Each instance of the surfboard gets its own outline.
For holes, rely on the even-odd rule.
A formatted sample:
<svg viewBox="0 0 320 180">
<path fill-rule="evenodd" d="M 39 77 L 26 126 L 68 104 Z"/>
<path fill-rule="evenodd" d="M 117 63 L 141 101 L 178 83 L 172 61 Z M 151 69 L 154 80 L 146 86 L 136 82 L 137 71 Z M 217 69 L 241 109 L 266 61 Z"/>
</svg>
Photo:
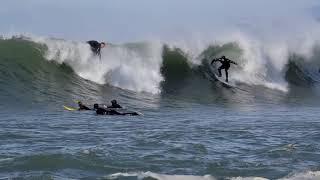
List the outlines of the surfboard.
<svg viewBox="0 0 320 180">
<path fill-rule="evenodd" d="M 137 111 L 127 110 L 128 109 L 115 108 L 117 109 L 113 108 L 115 110 L 120 113 L 124 113 L 130 115 L 131 114 L 135 114 L 135 113 L 140 116 L 143 115 L 143 114 Z M 108 109 L 110 109 L 109 107 Z"/>
<path fill-rule="evenodd" d="M 217 68 L 215 66 L 209 65 L 211 67 L 209 68 L 215 79 L 225 87 L 230 88 L 236 87 L 234 83 L 230 82 L 227 82 L 226 83 L 225 78 L 221 77 L 219 77 Z"/>
<path fill-rule="evenodd" d="M 224 86 L 230 88 L 231 88 L 235 87 L 236 86 L 232 84 L 225 81 L 225 79 L 222 79 L 224 78 L 218 76 L 217 74 L 213 73 L 218 82 L 219 82 Z"/>
<path fill-rule="evenodd" d="M 64 105 L 63 108 L 66 110 L 70 111 L 74 111 L 78 110 L 78 109 L 71 107 L 69 107 Z"/>
</svg>

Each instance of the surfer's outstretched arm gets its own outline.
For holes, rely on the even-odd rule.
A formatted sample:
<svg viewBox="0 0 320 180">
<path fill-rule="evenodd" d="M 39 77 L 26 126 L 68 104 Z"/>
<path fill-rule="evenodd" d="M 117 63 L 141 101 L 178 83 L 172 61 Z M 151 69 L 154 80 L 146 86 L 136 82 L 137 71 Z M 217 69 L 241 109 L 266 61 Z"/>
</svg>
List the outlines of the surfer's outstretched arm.
<svg viewBox="0 0 320 180">
<path fill-rule="evenodd" d="M 214 62 L 218 61 L 221 62 L 221 58 L 217 58 L 219 59 L 213 59 L 211 62 L 211 66 Z"/>
<path fill-rule="evenodd" d="M 237 65 L 239 65 L 237 63 L 231 60 L 230 59 L 230 63 Z"/>
</svg>

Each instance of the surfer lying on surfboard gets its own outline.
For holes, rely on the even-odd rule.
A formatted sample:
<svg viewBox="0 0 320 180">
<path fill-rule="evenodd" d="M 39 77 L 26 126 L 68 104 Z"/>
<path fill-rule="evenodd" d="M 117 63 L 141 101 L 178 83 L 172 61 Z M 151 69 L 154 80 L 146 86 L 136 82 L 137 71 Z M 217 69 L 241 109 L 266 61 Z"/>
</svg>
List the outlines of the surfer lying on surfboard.
<svg viewBox="0 0 320 180">
<path fill-rule="evenodd" d="M 96 109 L 95 106 L 92 108 L 94 109 L 91 109 L 83 104 L 81 101 L 78 101 L 78 106 L 79 106 L 78 110 L 80 111 L 81 110 L 94 110 Z M 112 100 L 111 103 L 111 105 L 109 106 L 106 107 L 108 108 L 122 108 L 117 102 L 116 100 Z M 95 105 L 97 104 L 93 104 Z"/>
<path fill-rule="evenodd" d="M 105 108 L 99 107 L 99 105 L 98 104 L 94 104 L 94 110 L 95 110 L 97 115 L 128 115 L 135 116 L 140 115 L 139 113 L 132 111 L 121 111 L 122 108 L 109 108 L 111 107 Z"/>
<path fill-rule="evenodd" d="M 222 65 L 218 68 L 219 76 L 220 77 L 222 76 L 221 71 L 223 69 L 225 69 L 226 81 L 227 83 L 228 81 L 228 70 L 230 67 L 230 63 L 237 65 L 238 65 L 237 63 L 229 59 L 224 56 L 221 57 L 217 59 L 213 59 L 211 63 L 211 66 L 214 62 L 219 61 Z"/>
<path fill-rule="evenodd" d="M 81 101 L 78 101 L 78 105 L 79 107 L 78 109 L 79 111 L 86 110 L 91 110 L 96 111 L 96 114 L 99 115 L 129 115 L 133 116 L 140 115 L 142 115 L 137 112 L 127 110 L 122 108 L 117 102 L 116 100 L 112 100 L 111 103 L 112 104 L 111 106 L 107 106 L 107 108 L 104 104 L 103 107 L 100 107 L 97 103 L 95 104 L 94 105 L 92 109 L 91 109 L 83 104 Z M 65 109 L 71 111 L 78 110 L 73 108 L 72 108 L 65 106 L 64 107 Z"/>
</svg>

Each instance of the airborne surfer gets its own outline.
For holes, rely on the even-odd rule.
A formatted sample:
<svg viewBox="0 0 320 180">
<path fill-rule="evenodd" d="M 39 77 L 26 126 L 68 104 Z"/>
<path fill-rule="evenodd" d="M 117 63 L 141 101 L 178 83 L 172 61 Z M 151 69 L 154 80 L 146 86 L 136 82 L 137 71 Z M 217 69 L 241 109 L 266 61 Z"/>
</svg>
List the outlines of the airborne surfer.
<svg viewBox="0 0 320 180">
<path fill-rule="evenodd" d="M 93 40 L 88 41 L 86 42 L 90 45 L 92 52 L 96 55 L 98 55 L 101 60 L 101 48 L 103 48 L 107 45 L 106 44 L 105 42 L 98 43 L 100 42 Z"/>
<path fill-rule="evenodd" d="M 221 57 L 217 59 L 213 59 L 211 62 L 211 66 L 214 62 L 219 61 L 222 65 L 218 68 L 219 76 L 220 78 L 222 75 L 221 70 L 224 69 L 225 71 L 226 78 L 226 82 L 228 82 L 228 70 L 230 67 L 230 63 L 237 65 L 238 65 L 237 63 L 229 59 L 224 56 Z"/>
</svg>

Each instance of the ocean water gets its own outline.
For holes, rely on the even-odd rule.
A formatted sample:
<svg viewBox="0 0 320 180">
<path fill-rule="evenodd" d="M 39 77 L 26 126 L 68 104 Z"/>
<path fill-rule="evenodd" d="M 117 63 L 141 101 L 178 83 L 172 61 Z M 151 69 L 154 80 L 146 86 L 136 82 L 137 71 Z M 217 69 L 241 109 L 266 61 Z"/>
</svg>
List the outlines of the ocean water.
<svg viewBox="0 0 320 180">
<path fill-rule="evenodd" d="M 248 47 L 243 39 L 210 44 L 200 51 L 193 53 L 177 45 L 155 42 L 142 42 L 112 45 L 103 50 L 101 60 L 91 54 L 89 46 L 85 43 L 37 36 L 17 36 L 0 39 L 0 132 L 0 179 L 146 179 L 173 180 L 224 179 L 320 179 L 320 116 L 319 71 L 319 54 L 316 43 L 310 51 L 298 51 L 287 46 L 287 55 L 277 53 L 278 45 L 272 49 L 269 45 L 254 48 Z M 91 107 L 94 103 L 109 103 L 113 98 L 128 109 L 141 112 L 143 116 L 98 116 L 92 111 L 65 111 L 63 105 L 76 107 L 76 101 L 80 100 Z M 240 65 L 230 67 L 230 81 L 236 84 L 236 88 L 227 88 L 212 78 L 209 66 L 210 58 L 221 56 L 223 54 L 233 59 Z"/>
</svg>

